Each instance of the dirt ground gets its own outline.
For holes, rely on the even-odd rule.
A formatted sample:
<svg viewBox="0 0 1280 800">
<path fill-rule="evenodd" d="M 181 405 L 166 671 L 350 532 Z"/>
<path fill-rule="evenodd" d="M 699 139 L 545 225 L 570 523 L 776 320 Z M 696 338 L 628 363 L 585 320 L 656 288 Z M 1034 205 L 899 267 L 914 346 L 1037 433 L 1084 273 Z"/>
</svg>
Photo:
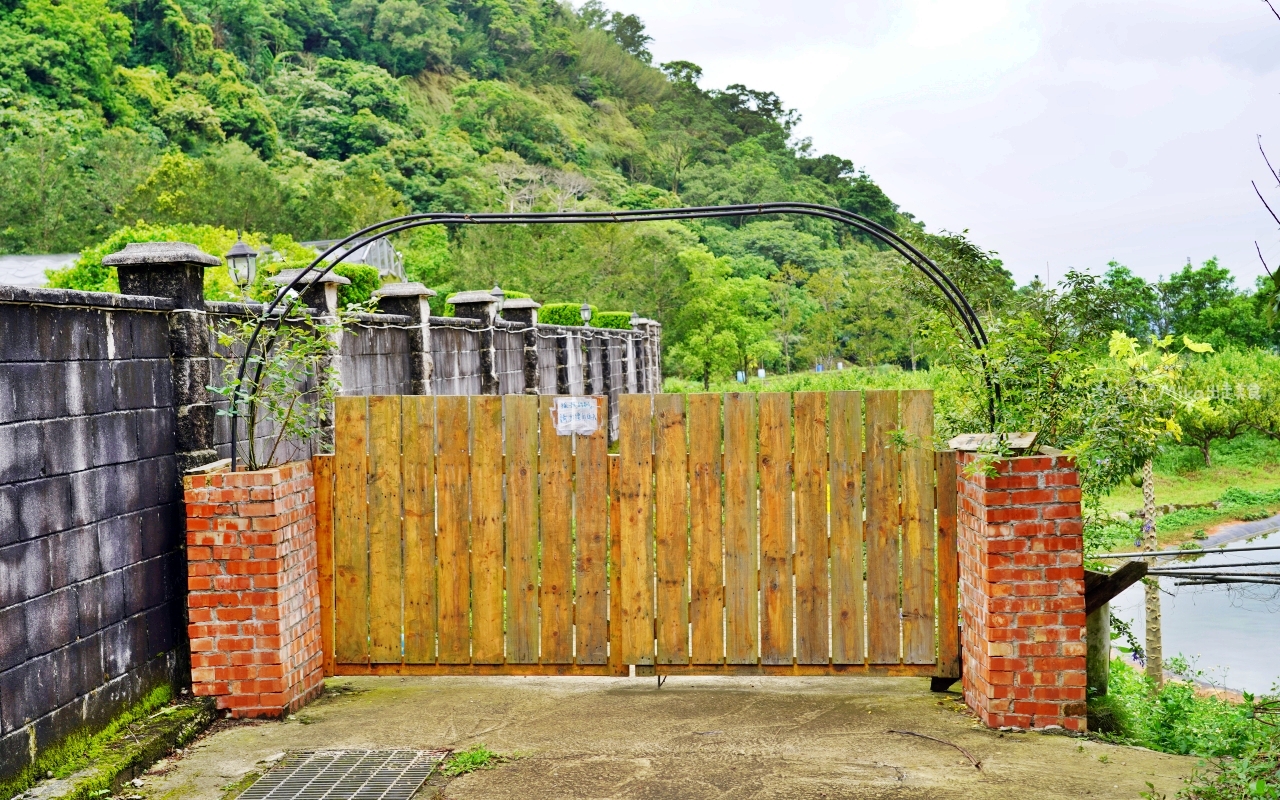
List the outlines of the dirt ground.
<svg viewBox="0 0 1280 800">
<path fill-rule="evenodd" d="M 480 742 L 514 759 L 495 768 L 465 775 L 444 786 L 442 797 L 454 799 L 617 798 L 911 798 L 980 800 L 1002 798 L 1138 798 L 1148 781 L 1173 796 L 1197 760 L 1049 734 L 991 732 L 980 727 L 953 694 L 932 694 L 923 679 L 829 678 L 671 678 L 658 690 L 654 679 L 558 678 L 330 678 L 325 696 L 285 722 L 224 724 L 146 777 L 139 793 L 150 799 L 222 800 L 233 796 L 284 751 L 331 748 L 461 748 Z M 982 763 L 979 771 L 958 749 L 930 740 L 893 733 L 889 730 L 916 731 L 963 747 Z"/>
</svg>

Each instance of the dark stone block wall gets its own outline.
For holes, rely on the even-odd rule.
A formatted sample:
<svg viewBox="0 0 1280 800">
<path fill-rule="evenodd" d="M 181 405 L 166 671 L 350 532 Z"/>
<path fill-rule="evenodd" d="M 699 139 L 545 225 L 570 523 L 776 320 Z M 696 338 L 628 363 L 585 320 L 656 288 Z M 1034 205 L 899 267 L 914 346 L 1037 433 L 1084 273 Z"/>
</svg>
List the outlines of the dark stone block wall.
<svg viewBox="0 0 1280 800">
<path fill-rule="evenodd" d="M 29 762 L 34 752 L 83 727 L 98 727 L 153 687 L 181 675 L 185 571 L 167 311 L 173 303 L 150 298 L 0 287 L 0 776 L 14 774 Z"/>
<path fill-rule="evenodd" d="M 219 346 L 215 330 L 261 310 L 258 304 L 208 303 L 209 349 L 192 356 L 191 337 L 199 332 L 199 310 L 177 311 L 174 299 L 0 286 L 0 779 L 23 769 L 39 751 L 82 727 L 97 728 L 156 685 L 188 681 L 185 611 L 186 567 L 179 459 L 229 455 L 229 419 L 215 416 L 208 440 L 180 454 L 176 384 L 189 394 L 204 380 L 222 386 L 224 365 L 242 355 Z M 490 391 L 525 392 L 526 344 L 521 325 L 500 322 L 490 337 L 483 321 L 430 318 L 431 391 L 435 394 L 481 394 L 487 382 L 480 370 L 491 368 Z M 343 336 L 335 361 L 345 395 L 412 393 L 415 352 L 410 316 L 364 315 Z M 581 331 L 540 325 L 535 330 L 539 391 L 583 391 Z M 593 335 L 609 341 L 611 427 L 616 427 L 616 395 L 637 389 L 640 339 L 632 331 Z M 592 390 L 603 391 L 603 348 L 592 339 Z M 290 442 L 283 459 L 308 458 L 315 442 Z M 187 402 L 187 408 L 226 409 L 226 401 L 217 396 Z M 255 431 L 255 441 L 263 447 L 275 437 L 266 422 Z"/>
</svg>

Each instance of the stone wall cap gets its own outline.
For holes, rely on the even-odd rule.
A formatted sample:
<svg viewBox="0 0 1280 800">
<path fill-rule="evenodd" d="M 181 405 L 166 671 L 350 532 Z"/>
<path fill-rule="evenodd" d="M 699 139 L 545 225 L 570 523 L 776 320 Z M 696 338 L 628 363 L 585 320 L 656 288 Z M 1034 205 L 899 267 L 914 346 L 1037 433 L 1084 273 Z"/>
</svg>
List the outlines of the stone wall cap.
<svg viewBox="0 0 1280 800">
<path fill-rule="evenodd" d="M 497 298 L 485 290 L 475 290 L 471 291 L 465 291 L 449 296 L 446 301 L 450 304 L 455 305 L 490 303 L 497 303 Z"/>
<path fill-rule="evenodd" d="M 503 305 L 503 310 L 514 310 L 535 309 L 540 308 L 542 304 L 530 298 L 515 298 L 506 300 Z"/>
<path fill-rule="evenodd" d="M 219 266 L 223 263 L 218 257 L 207 254 L 194 245 L 186 242 L 139 242 L 126 244 L 123 250 L 106 256 L 102 260 L 103 266 L 137 266 L 155 264 L 191 264 L 207 266 Z"/>
<path fill-rule="evenodd" d="M 313 270 L 300 280 L 304 284 L 311 284 L 317 282 L 328 284 L 350 285 L 351 281 L 347 278 L 331 271 L 320 278 L 320 270 Z M 271 283 L 279 285 L 287 285 L 303 271 L 299 269 L 287 269 L 282 271 L 269 279 Z"/>
<path fill-rule="evenodd" d="M 373 296 L 378 297 L 436 296 L 437 292 L 418 282 L 385 283 L 381 288 L 373 292 Z"/>
</svg>

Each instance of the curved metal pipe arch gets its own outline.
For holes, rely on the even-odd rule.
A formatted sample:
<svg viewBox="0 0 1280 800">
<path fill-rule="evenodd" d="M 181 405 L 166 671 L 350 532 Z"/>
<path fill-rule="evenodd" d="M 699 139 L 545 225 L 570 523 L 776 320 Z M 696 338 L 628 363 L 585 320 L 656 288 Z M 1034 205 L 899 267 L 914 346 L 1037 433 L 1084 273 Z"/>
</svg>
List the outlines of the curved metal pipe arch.
<svg viewBox="0 0 1280 800">
<path fill-rule="evenodd" d="M 248 364 L 266 321 L 273 316 L 282 321 L 297 300 L 289 295 L 313 271 L 320 269 L 313 281 L 323 278 L 353 251 L 348 249 L 324 267 L 319 266 L 336 251 L 357 240 L 363 244 L 419 227 L 436 224 L 492 225 L 499 224 L 601 224 L 726 218 L 780 214 L 794 214 L 832 220 L 871 236 L 892 249 L 923 273 L 943 295 L 957 314 L 981 360 L 989 392 L 988 413 L 994 427 L 994 402 L 998 389 L 994 384 L 983 352 L 990 342 L 977 314 L 959 287 L 924 253 L 891 230 L 859 214 L 835 207 L 800 202 L 773 202 L 755 204 L 609 211 L 480 213 L 428 213 L 407 215 L 382 221 L 366 227 L 333 244 L 303 269 L 267 304 L 250 337 L 237 374 L 237 387 L 242 387 Z M 235 472 L 237 463 L 239 404 L 249 396 L 238 388 L 231 399 L 231 469 Z M 263 349 L 267 353 L 275 339 L 273 334 Z M 285 309 L 277 316 L 276 311 L 287 299 Z M 263 366 L 260 362 L 257 372 L 259 379 Z"/>
</svg>

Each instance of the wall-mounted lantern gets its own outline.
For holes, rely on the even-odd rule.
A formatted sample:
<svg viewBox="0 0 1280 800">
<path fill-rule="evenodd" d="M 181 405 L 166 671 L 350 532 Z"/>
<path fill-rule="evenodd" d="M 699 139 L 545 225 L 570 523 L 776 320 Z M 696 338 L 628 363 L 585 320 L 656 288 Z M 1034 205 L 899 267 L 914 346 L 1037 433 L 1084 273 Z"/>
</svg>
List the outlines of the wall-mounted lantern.
<svg viewBox="0 0 1280 800">
<path fill-rule="evenodd" d="M 236 241 L 225 256 L 232 281 L 242 288 L 246 288 L 252 284 L 256 276 L 256 265 L 258 253 L 245 243 L 238 232 Z"/>
</svg>

